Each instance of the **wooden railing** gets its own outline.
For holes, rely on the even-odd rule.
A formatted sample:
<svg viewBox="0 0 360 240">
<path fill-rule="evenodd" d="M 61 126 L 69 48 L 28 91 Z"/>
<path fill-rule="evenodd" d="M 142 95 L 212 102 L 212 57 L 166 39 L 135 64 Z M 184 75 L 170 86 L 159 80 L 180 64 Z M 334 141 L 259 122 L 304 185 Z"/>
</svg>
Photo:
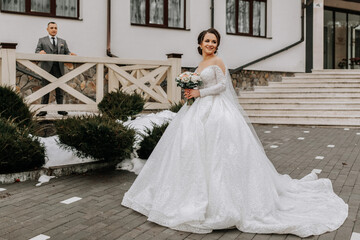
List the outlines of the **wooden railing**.
<svg viewBox="0 0 360 240">
<path fill-rule="evenodd" d="M 1 43 L 0 52 L 0 84 L 16 87 L 16 63 L 21 64 L 29 70 L 44 79 L 51 83 L 25 97 L 26 101 L 30 104 L 35 111 L 77 111 L 87 111 L 98 112 L 97 104 L 103 99 L 104 93 L 104 83 L 105 67 L 108 71 L 108 90 L 109 92 L 119 89 L 130 93 L 135 91 L 143 96 L 148 101 L 145 105 L 145 109 L 165 109 L 169 107 L 171 103 L 176 103 L 180 101 L 181 97 L 181 89 L 177 87 L 174 78 L 181 73 L 181 54 L 168 54 L 168 59 L 163 61 L 155 60 L 139 60 L 112 58 L 106 57 L 101 58 L 64 55 L 40 54 L 31 54 L 17 53 L 14 45 Z M 92 99 L 67 84 L 71 80 L 88 70 L 96 65 L 96 99 Z M 36 101 L 56 88 L 60 88 L 65 92 L 82 102 L 82 104 L 35 104 Z M 38 66 L 38 61 L 51 61 L 75 63 L 80 66 L 70 71 L 59 78 L 55 77 Z M 166 88 L 160 85 L 166 80 Z"/>
</svg>

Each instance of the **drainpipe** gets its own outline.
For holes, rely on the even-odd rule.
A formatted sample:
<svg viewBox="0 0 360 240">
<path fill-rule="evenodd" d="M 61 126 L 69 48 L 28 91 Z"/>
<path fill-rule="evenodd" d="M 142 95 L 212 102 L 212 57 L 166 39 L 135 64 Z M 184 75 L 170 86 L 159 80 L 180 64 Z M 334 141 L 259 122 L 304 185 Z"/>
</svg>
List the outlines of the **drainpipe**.
<svg viewBox="0 0 360 240">
<path fill-rule="evenodd" d="M 106 52 L 107 56 L 112 57 L 117 57 L 117 56 L 112 54 L 111 51 L 111 0 L 108 0 L 107 3 L 107 47 Z"/>
<path fill-rule="evenodd" d="M 249 66 L 264 60 L 268 58 L 278 54 L 287 50 L 303 42 L 304 42 L 304 14 L 306 6 L 304 3 L 304 0 L 302 0 L 301 13 L 301 38 L 296 42 L 286 47 L 267 55 L 248 63 L 239 67 L 235 69 L 231 69 L 229 70 L 231 74 L 235 73 L 240 72 L 245 68 Z"/>
<path fill-rule="evenodd" d="M 211 0 L 211 8 L 210 6 L 211 14 L 211 28 L 214 28 L 214 0 Z"/>
</svg>

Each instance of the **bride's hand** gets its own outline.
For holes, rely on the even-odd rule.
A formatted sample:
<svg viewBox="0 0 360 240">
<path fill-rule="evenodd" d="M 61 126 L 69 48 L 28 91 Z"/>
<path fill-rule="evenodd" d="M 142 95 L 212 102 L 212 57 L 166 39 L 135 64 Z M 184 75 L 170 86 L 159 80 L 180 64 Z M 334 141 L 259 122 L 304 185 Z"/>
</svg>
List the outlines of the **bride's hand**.
<svg viewBox="0 0 360 240">
<path fill-rule="evenodd" d="M 200 91 L 196 89 L 185 89 L 185 94 L 184 94 L 187 99 L 194 98 L 196 98 L 200 96 Z"/>
<path fill-rule="evenodd" d="M 189 99 L 189 95 L 190 93 L 189 90 L 191 89 L 184 89 L 184 97 L 188 99 Z"/>
</svg>

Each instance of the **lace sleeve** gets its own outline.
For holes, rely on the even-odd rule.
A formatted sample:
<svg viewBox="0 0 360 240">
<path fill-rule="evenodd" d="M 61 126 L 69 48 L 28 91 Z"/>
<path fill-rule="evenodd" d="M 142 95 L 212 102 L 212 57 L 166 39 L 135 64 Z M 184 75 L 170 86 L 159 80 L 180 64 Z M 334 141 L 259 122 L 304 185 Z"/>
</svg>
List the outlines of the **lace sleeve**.
<svg viewBox="0 0 360 240">
<path fill-rule="evenodd" d="M 204 97 L 210 95 L 215 95 L 219 94 L 224 91 L 225 91 L 226 87 L 226 78 L 221 69 L 221 68 L 216 65 L 215 64 L 214 71 L 215 71 L 216 83 L 215 85 L 202 89 L 198 90 L 200 91 L 200 97 Z"/>
</svg>

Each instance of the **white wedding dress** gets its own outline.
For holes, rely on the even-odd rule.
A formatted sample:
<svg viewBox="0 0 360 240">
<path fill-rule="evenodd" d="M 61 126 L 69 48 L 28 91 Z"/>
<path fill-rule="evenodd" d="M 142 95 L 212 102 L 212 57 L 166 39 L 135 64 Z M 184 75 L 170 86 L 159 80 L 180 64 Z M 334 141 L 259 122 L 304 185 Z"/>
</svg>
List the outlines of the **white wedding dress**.
<svg viewBox="0 0 360 240">
<path fill-rule="evenodd" d="M 261 233 L 293 234 L 303 237 L 320 234 L 338 229 L 348 216 L 348 205 L 334 193 L 330 179 L 318 179 L 314 172 L 299 180 L 292 179 L 287 175 L 280 175 L 267 157 L 252 128 L 247 122 L 237 101 L 231 97 L 232 88 L 229 73 L 225 75 L 216 64 L 203 69 L 200 76 L 204 84 L 199 97 L 191 106 L 184 106 L 170 124 L 130 189 L 124 196 L 122 204 L 147 216 L 148 220 L 173 229 L 196 233 L 208 233 L 215 229 L 222 229 L 235 227 L 244 232 Z"/>
</svg>

